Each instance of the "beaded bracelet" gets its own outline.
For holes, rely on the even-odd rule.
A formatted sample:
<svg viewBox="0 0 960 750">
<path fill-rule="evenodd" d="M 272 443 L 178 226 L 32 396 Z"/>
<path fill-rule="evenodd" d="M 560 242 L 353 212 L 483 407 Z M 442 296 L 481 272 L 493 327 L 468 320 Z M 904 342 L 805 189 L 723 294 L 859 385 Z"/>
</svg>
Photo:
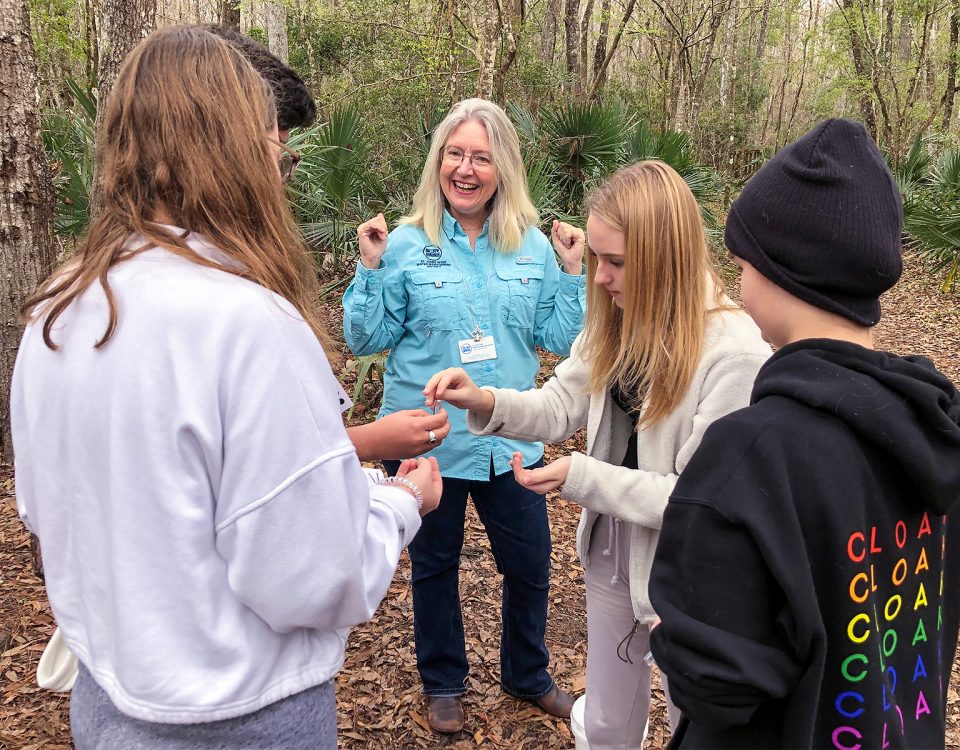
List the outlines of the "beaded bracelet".
<svg viewBox="0 0 960 750">
<path fill-rule="evenodd" d="M 389 476 L 378 480 L 377 484 L 388 485 L 401 485 L 409 489 L 418 505 L 418 510 L 422 510 L 423 502 L 423 496 L 421 491 L 417 485 L 404 477 Z"/>
</svg>

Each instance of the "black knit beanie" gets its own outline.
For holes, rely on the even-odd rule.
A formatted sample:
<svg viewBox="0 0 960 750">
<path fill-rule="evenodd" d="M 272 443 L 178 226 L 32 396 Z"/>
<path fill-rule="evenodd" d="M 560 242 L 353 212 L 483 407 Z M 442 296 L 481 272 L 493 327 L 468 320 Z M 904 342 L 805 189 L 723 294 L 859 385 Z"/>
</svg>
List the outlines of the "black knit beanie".
<svg viewBox="0 0 960 750">
<path fill-rule="evenodd" d="M 902 271 L 901 247 L 902 205 L 899 191 L 875 143 L 861 123 L 842 119 L 829 119 L 778 152 L 747 183 L 731 207 L 725 227 L 725 241 L 729 250 L 755 267 L 765 277 L 799 299 L 865 326 L 875 325 L 880 319 L 879 296 L 897 283 Z"/>
</svg>

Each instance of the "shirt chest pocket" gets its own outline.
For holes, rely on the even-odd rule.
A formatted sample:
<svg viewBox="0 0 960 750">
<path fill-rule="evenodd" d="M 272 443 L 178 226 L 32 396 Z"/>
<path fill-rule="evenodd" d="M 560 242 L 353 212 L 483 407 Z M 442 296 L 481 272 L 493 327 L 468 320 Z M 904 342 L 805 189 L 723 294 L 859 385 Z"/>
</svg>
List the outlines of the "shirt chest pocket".
<svg viewBox="0 0 960 750">
<path fill-rule="evenodd" d="M 519 328 L 532 328 L 535 322 L 537 306 L 541 292 L 545 267 L 541 264 L 505 264 L 496 268 L 500 286 L 500 302 L 502 321 L 509 326 Z"/>
<path fill-rule="evenodd" d="M 465 293 L 462 273 L 453 267 L 438 267 L 410 273 L 412 288 L 412 297 L 420 324 L 429 331 L 453 331 L 461 328 L 460 301 Z"/>
</svg>

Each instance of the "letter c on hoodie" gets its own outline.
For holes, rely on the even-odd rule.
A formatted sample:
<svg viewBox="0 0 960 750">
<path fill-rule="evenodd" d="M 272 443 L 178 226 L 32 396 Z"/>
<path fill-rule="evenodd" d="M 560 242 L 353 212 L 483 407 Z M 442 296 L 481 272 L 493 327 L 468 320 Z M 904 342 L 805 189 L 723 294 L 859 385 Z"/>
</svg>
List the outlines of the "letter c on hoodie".
<svg viewBox="0 0 960 750">
<path fill-rule="evenodd" d="M 849 538 L 847 547 L 850 560 L 854 562 L 860 562 L 864 560 L 866 555 L 866 548 L 865 537 L 862 532 L 854 532 Z M 857 556 L 854 552 L 854 541 L 858 539 L 862 545 L 860 554 Z"/>
<path fill-rule="evenodd" d="M 835 707 L 838 713 L 847 718 L 856 718 L 861 715 L 864 711 L 863 705 L 865 701 L 863 695 L 859 693 L 851 691 L 846 691 L 838 695 L 835 702 Z M 852 699 L 855 703 L 859 703 L 859 707 L 853 710 L 844 709 L 843 703 L 846 698 Z"/>
<path fill-rule="evenodd" d="M 850 640 L 855 643 L 863 643 L 868 639 L 870 634 L 869 625 L 870 619 L 868 615 L 864 613 L 859 613 L 852 618 L 848 624 L 847 633 Z M 860 620 L 866 621 L 867 627 L 863 633 L 863 634 L 859 636 L 854 633 L 855 624 Z"/>
<path fill-rule="evenodd" d="M 852 727 L 839 727 L 832 732 L 832 740 L 835 748 L 839 750 L 860 750 L 862 746 L 860 743 L 852 744 L 841 744 L 840 740 L 841 734 L 849 734 L 858 739 L 862 739 L 861 733 L 856 729 Z"/>
</svg>

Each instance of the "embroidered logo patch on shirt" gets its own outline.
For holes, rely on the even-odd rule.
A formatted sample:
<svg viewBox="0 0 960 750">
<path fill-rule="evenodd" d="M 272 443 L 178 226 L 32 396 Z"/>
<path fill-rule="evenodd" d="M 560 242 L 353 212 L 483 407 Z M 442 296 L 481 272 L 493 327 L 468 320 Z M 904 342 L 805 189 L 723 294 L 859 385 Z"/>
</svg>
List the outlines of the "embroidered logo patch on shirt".
<svg viewBox="0 0 960 750">
<path fill-rule="evenodd" d="M 442 254 L 442 249 L 434 245 L 426 245 L 422 251 L 424 256 L 429 260 L 437 260 L 441 258 Z"/>
<path fill-rule="evenodd" d="M 530 264 L 535 263 L 534 257 L 530 256 L 520 256 L 516 258 L 516 264 Z"/>
</svg>

